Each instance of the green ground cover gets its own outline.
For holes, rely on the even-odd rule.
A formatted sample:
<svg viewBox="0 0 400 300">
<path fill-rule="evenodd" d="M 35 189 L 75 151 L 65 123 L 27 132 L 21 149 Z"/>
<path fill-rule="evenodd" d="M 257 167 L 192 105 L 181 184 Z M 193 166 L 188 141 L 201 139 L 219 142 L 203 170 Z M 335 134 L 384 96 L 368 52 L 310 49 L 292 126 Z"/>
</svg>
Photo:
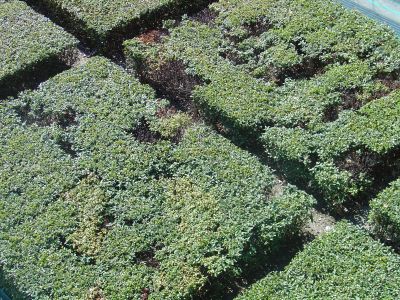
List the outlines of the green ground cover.
<svg viewBox="0 0 400 300">
<path fill-rule="evenodd" d="M 164 15 L 172 15 L 174 11 L 179 11 L 196 7 L 207 1 L 203 0 L 190 1 L 184 0 L 149 0 L 145 1 L 137 0 L 62 0 L 40 0 L 35 3 L 43 7 L 75 33 L 92 45 L 101 47 L 106 45 L 102 45 L 113 39 L 118 39 L 118 35 L 122 34 L 126 34 L 130 31 L 138 31 L 142 25 L 159 19 Z"/>
<path fill-rule="evenodd" d="M 397 244 L 400 240 L 400 180 L 398 179 L 391 183 L 390 186 L 380 193 L 376 198 L 371 201 L 371 212 L 370 210 L 369 220 L 375 231 L 380 237 L 388 239 Z"/>
<path fill-rule="evenodd" d="M 267 299 L 397 299 L 400 295 L 397 287 L 400 281 L 400 258 L 388 247 L 382 245 L 354 226 L 343 222 L 336 225 L 333 231 L 319 237 L 304 248 L 283 271 L 273 273 L 256 283 L 236 299 L 240 300 Z"/>
<path fill-rule="evenodd" d="M 400 41 L 391 30 L 331 1 L 313 0 L 218 0 L 200 12 L 174 20 L 166 20 L 162 29 L 145 30 L 148 26 L 195 9 L 212 1 L 162 0 L 71 0 L 0 0 L 0 100 L 23 89 L 19 95 L 0 102 L 0 299 L 5 291 L 13 299 L 86 299 L 90 300 L 129 299 L 219 299 L 236 295 L 238 299 L 398 299 L 400 278 L 399 238 L 400 234 Z M 370 202 L 369 222 L 363 230 L 342 220 L 328 230 L 326 216 L 315 210 L 316 199 L 285 181 L 293 183 L 317 196 L 320 204 L 358 220 L 353 209 Z M 57 67 L 73 51 L 84 58 L 68 71 Z M 47 15 L 78 37 L 88 48 L 78 53 L 76 39 L 39 13 Z M 112 54 L 116 62 L 98 56 L 87 58 L 85 51 L 92 53 Z M 125 62 L 118 51 L 123 40 L 136 34 L 136 38 L 124 42 Z M 269 167 L 271 162 L 278 169 L 279 179 Z M 250 281 L 267 276 L 246 289 Z M 310 242 L 309 237 L 327 231 Z M 286 268 L 270 272 L 284 264 Z"/>
<path fill-rule="evenodd" d="M 307 219 L 314 199 L 290 185 L 283 185 L 256 159 L 204 125 L 194 122 L 183 113 L 171 113 L 165 101 L 156 100 L 154 91 L 106 59 L 94 57 L 82 66 L 64 72 L 42 84 L 37 90 L 24 92 L 17 99 L 0 105 L 0 174 L 0 244 L 1 286 L 8 287 L 7 293 L 15 299 L 188 299 L 206 293 L 210 281 L 240 277 L 243 266 L 257 263 L 258 259 L 278 249 Z"/>
<path fill-rule="evenodd" d="M 0 1 L 0 97 L 7 96 L 12 93 L 26 80 L 31 80 L 31 77 L 37 76 L 45 68 L 54 68 L 58 58 L 76 46 L 77 40 L 43 16 L 37 13 L 22 1 L 11 0 L 3 1 Z"/>
<path fill-rule="evenodd" d="M 242 0 L 230 1 L 222 0 L 211 5 L 208 14 L 216 18 L 202 19 L 188 18 L 178 24 L 166 23 L 169 34 L 161 38 L 161 42 L 151 43 L 141 37 L 125 42 L 125 51 L 128 61 L 145 79 L 162 87 L 172 86 L 177 74 L 184 73 L 189 84 L 180 89 L 188 89 L 190 98 L 207 118 L 218 125 L 219 129 L 237 142 L 250 146 L 256 140 L 261 141 L 266 151 L 293 182 L 309 187 L 331 206 L 338 208 L 351 200 L 365 197 L 392 178 L 384 174 L 399 173 L 398 163 L 399 159 L 399 95 L 400 45 L 399 40 L 391 30 L 357 13 L 349 11 L 330 1 L 285 0 L 251 1 Z M 172 67 L 180 66 L 180 72 L 173 72 L 168 76 L 160 76 Z M 169 94 L 176 94 L 176 90 L 171 90 Z"/>
</svg>

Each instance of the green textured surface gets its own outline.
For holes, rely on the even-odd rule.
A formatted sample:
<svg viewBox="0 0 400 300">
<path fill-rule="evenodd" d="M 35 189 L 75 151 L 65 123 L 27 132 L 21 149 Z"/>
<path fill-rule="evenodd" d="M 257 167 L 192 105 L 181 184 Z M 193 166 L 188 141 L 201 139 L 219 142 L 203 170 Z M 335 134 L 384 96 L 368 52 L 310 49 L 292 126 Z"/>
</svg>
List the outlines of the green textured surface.
<svg viewBox="0 0 400 300">
<path fill-rule="evenodd" d="M 400 180 L 398 179 L 390 184 L 390 186 L 380 193 L 376 198 L 372 200 L 370 205 L 371 209 L 369 216 L 369 222 L 373 227 L 374 231 L 382 237 L 388 239 L 397 244 L 400 240 Z"/>
<path fill-rule="evenodd" d="M 73 47 L 77 44 L 77 40 L 47 19 L 34 11 L 22 1 L 8 0 L 10 1 L 0 1 L 0 87 L 2 88 L 11 84 L 15 80 L 23 80 L 23 78 L 18 78 L 20 73 L 29 70 L 33 70 L 48 59 L 59 56 L 65 51 Z"/>
<path fill-rule="evenodd" d="M 252 1 L 240 0 L 222 1 L 211 4 L 210 9 L 218 15 L 210 25 L 191 20 L 185 20 L 176 27 L 171 28 L 169 36 L 163 37 L 161 43 L 148 45 L 134 39 L 125 43 L 125 53 L 133 66 L 140 66 L 140 61 L 153 72 L 164 68 L 171 60 L 184 62 L 186 73 L 200 78 L 204 83 L 196 86 L 192 92 L 192 99 L 209 119 L 222 125 L 224 132 L 238 143 L 252 143 L 254 138 L 260 138 L 268 154 L 272 156 L 291 180 L 316 192 L 331 206 L 339 207 L 348 201 L 366 196 L 381 179 L 376 173 L 380 170 L 392 168 L 394 173 L 399 171 L 396 165 L 400 143 L 398 112 L 400 60 L 400 40 L 391 30 L 355 12 L 350 11 L 331 1 L 286 0 Z"/>
<path fill-rule="evenodd" d="M 397 299 L 400 295 L 398 287 L 400 280 L 400 258 L 390 248 L 386 247 L 375 241 L 366 234 L 352 225 L 343 222 L 336 225 L 332 231 L 318 238 L 310 244 L 294 258 L 284 271 L 273 273 L 256 283 L 236 299 L 240 300 L 269 299 Z"/>
<path fill-rule="evenodd" d="M 257 261 L 258 255 L 271 252 L 281 245 L 287 236 L 296 232 L 307 218 L 314 199 L 290 186 L 281 186 L 268 168 L 260 164 L 258 160 L 201 124 L 193 125 L 185 129 L 182 140 L 177 144 L 165 138 L 151 142 L 139 141 L 133 133 L 139 126 L 148 123 L 151 128 L 161 128 L 166 138 L 180 124 L 187 127 L 188 123 L 181 115 L 168 121 L 156 118 L 157 111 L 163 104 L 155 100 L 154 92 L 147 86 L 142 85 L 119 67 L 102 58 L 92 58 L 83 66 L 65 72 L 44 83 L 38 90 L 21 94 L 18 99 L 1 107 L 0 130 L 1 147 L 0 214 L 0 255 L 5 279 L 16 287 L 21 298 L 34 299 L 94 299 L 101 297 L 108 299 L 139 299 L 146 294 L 152 299 L 189 299 L 206 291 L 207 283 L 220 277 L 233 278 L 240 276 L 243 266 Z"/>
<path fill-rule="evenodd" d="M 205 1 L 199 0 L 194 1 L 180 0 L 71 0 L 38 0 L 38 4 L 42 5 L 61 21 L 66 24 L 75 32 L 89 40 L 94 45 L 100 46 L 100 44 L 106 42 L 107 38 L 113 38 L 110 33 L 118 34 L 120 31 L 124 32 L 126 27 L 127 28 L 133 24 L 137 31 L 140 28 L 141 24 L 145 24 L 150 21 L 152 22 L 160 16 L 167 14 L 174 10 L 179 11 L 181 6 L 193 7 Z"/>
</svg>

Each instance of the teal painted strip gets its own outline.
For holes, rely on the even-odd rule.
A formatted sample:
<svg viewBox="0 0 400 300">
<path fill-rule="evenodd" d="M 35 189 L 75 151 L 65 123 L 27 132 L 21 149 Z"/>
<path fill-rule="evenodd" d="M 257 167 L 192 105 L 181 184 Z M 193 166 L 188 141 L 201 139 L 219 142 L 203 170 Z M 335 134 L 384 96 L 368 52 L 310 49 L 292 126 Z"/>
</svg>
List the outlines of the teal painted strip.
<svg viewBox="0 0 400 300">
<path fill-rule="evenodd" d="M 379 7 L 396 15 L 400 16 L 400 11 L 397 10 L 392 8 L 392 7 L 386 5 L 386 4 L 379 2 L 381 1 L 373 0 L 365 0 L 375 6 Z M 386 2 L 387 2 L 387 0 L 383 1 Z"/>
<path fill-rule="evenodd" d="M 5 293 L 1 288 L 0 291 L 0 300 L 11 300 Z"/>
<path fill-rule="evenodd" d="M 388 18 L 362 6 L 350 0 L 336 0 L 341 3 L 346 7 L 351 9 L 355 9 L 367 16 L 389 26 L 394 30 L 396 34 L 400 35 L 400 23 L 395 22 L 392 20 Z"/>
</svg>

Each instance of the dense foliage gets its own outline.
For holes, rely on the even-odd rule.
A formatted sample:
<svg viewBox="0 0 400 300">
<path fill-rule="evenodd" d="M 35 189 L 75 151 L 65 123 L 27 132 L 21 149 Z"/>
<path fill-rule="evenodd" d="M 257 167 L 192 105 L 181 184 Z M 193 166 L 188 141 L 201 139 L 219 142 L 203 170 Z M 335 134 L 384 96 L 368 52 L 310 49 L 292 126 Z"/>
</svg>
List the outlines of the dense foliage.
<svg viewBox="0 0 400 300">
<path fill-rule="evenodd" d="M 153 89 L 140 83 L 118 66 L 103 58 L 92 58 L 83 66 L 64 72 L 41 85 L 38 90 L 25 92 L 17 99 L 0 106 L 0 262 L 2 269 L 2 286 L 13 287 L 7 291 L 16 299 L 188 299 L 205 292 L 209 283 L 221 277 L 232 278 L 240 276 L 243 266 L 256 262 L 260 254 L 267 255 L 277 249 L 288 236 L 296 232 L 307 218 L 314 199 L 293 187 L 279 183 L 270 170 L 249 154 L 235 146 L 202 124 L 195 124 L 182 114 L 161 114 L 167 109 L 165 101 L 156 101 Z"/>
<path fill-rule="evenodd" d="M 108 38 L 118 38 L 111 35 L 117 35 L 128 30 L 138 30 L 142 23 L 154 20 L 156 16 L 167 14 L 174 10 L 179 10 L 181 6 L 196 6 L 201 3 L 205 3 L 205 0 L 188 1 L 186 0 L 149 0 L 145 1 L 141 0 L 38 0 L 37 3 L 51 11 L 53 15 L 63 23 L 68 25 L 75 33 L 84 38 L 94 45 L 100 46 L 101 43 L 105 43 Z"/>
<path fill-rule="evenodd" d="M 244 291 L 237 299 L 399 299 L 400 256 L 380 242 L 379 238 L 399 248 L 400 232 L 400 41 L 391 30 L 329 0 L 62 0 L 0 0 L 0 299 L 4 291 L 15 300 L 85 299 L 89 300 L 130 299 L 152 300 L 219 299 L 227 293 L 231 297 L 263 272 L 265 277 Z M 323 208 L 342 209 L 359 207 L 350 201 L 370 201 L 368 232 L 342 220 L 330 228 L 324 223 L 333 221 L 312 208 L 316 199 L 287 182 L 291 182 L 317 196 Z M 124 43 L 125 59 L 120 52 L 122 40 L 137 37 Z M 103 57 L 93 57 L 97 52 L 114 58 L 115 63 Z M 272 162 L 278 170 L 279 179 L 267 165 Z M 198 8 L 212 2 L 205 10 L 193 13 Z M 164 20 L 184 13 L 190 13 L 174 20 Z M 270 272 L 283 264 L 287 267 L 281 271 Z M 307 238 L 329 230 L 312 241 Z M 42 12 L 67 31 L 49 21 Z M 147 30 L 159 25 L 163 19 L 163 28 Z M 297 242 L 306 244 L 303 251 Z M 315 222 L 304 224 L 315 216 Z"/>
<path fill-rule="evenodd" d="M 377 198 L 373 199 L 370 204 L 371 208 L 369 220 L 375 231 L 379 235 L 384 238 L 392 240 L 394 243 L 398 244 L 400 241 L 400 181 L 399 179 L 393 182 L 392 182 L 390 186 L 379 194 Z"/>
<path fill-rule="evenodd" d="M 183 63 L 187 75 L 197 77 L 202 84 L 198 84 L 191 93 L 193 100 L 204 114 L 216 123 L 222 123 L 224 132 L 239 142 L 245 143 L 260 138 L 268 154 L 272 156 L 291 180 L 304 186 L 309 186 L 336 207 L 347 201 L 369 193 L 374 186 L 391 178 L 381 178 L 378 174 L 389 168 L 395 173 L 400 171 L 396 167 L 399 157 L 399 100 L 400 46 L 399 40 L 389 29 L 329 1 L 284 0 L 226 1 L 222 0 L 211 5 L 209 9 L 216 15 L 214 20 L 205 22 L 190 18 L 182 21 L 178 26 L 168 26 L 170 35 L 163 37 L 161 43 L 145 44 L 140 38 L 125 42 L 126 53 L 133 66 L 150 78 L 173 62 L 179 61 Z"/>
<path fill-rule="evenodd" d="M 318 238 L 310 244 L 294 258 L 284 271 L 272 273 L 255 284 L 236 299 L 240 300 L 267 299 L 398 299 L 400 295 L 398 287 L 400 280 L 400 258 L 389 248 L 373 240 L 365 233 L 345 221 L 336 225 L 332 231 Z"/>
<path fill-rule="evenodd" d="M 52 63 L 61 55 L 72 48 L 77 44 L 77 40 L 47 19 L 41 15 L 37 13 L 22 1 L 12 0 L 0 0 L 0 97 L 15 84 L 15 81 L 21 81 L 27 78 L 20 78 L 30 72 L 34 73 L 42 64 L 47 64 L 47 67 L 52 67 Z"/>
</svg>

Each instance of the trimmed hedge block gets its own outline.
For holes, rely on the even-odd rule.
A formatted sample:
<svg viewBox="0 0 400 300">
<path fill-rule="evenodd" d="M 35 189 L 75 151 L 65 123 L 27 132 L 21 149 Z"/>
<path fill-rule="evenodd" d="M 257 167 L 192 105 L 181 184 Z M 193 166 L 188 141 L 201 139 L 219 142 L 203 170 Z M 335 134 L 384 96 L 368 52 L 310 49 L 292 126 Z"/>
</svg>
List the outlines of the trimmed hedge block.
<svg viewBox="0 0 400 300">
<path fill-rule="evenodd" d="M 218 129 L 228 135 L 237 143 L 248 144 L 261 139 L 267 153 L 272 156 L 292 181 L 305 187 L 309 187 L 331 206 L 337 208 L 354 199 L 358 200 L 368 194 L 376 187 L 392 179 L 389 170 L 399 175 L 400 145 L 398 111 L 400 80 L 400 40 L 391 30 L 355 12 L 347 10 L 331 1 L 278 0 L 232 1 L 221 0 L 210 5 L 209 9 L 216 17 L 211 22 L 189 18 L 169 28 L 169 34 L 163 36 L 159 42 L 148 42 L 141 37 L 125 42 L 125 51 L 128 63 L 150 81 L 167 90 L 176 82 L 183 82 L 181 72 L 186 73 L 186 81 L 193 80 L 195 84 L 184 86 L 181 92 L 189 91 L 186 101 L 193 101 L 203 114 L 216 124 Z M 174 72 L 168 70 L 180 63 L 182 70 Z M 179 86 L 171 94 L 179 92 Z M 382 179 L 381 173 L 389 174 Z"/>
<path fill-rule="evenodd" d="M 127 34 L 139 30 L 141 25 L 159 20 L 160 16 L 172 14 L 173 11 L 179 11 L 184 10 L 184 7 L 190 8 L 196 7 L 207 2 L 203 0 L 190 1 L 184 0 L 150 0 L 146 1 L 134 0 L 76 0 L 72 1 L 68 0 L 42 0 L 34 2 L 45 8 L 61 22 L 67 26 L 76 34 L 86 40 L 93 46 L 105 47 L 108 41 L 114 39 L 118 39 L 120 34 Z"/>
<path fill-rule="evenodd" d="M 370 204 L 371 208 L 369 219 L 370 224 L 372 225 L 375 232 L 382 237 L 388 239 L 392 240 L 396 245 L 400 240 L 400 179 L 392 182 L 390 186 L 379 194 L 376 198 L 372 200 Z"/>
<path fill-rule="evenodd" d="M 59 58 L 77 45 L 77 40 L 47 19 L 37 13 L 22 1 L 10 0 L 5 1 L 0 1 L 0 96 L 7 96 L 12 93 L 25 81 L 33 80 L 29 77 L 39 76 L 44 68 L 53 68 Z"/>
<path fill-rule="evenodd" d="M 365 198 L 374 186 L 381 186 L 394 177 L 399 173 L 400 149 L 399 121 L 398 116 L 400 112 L 400 92 L 396 91 L 390 95 L 368 103 L 356 111 L 350 111 L 342 114 L 338 120 L 314 132 L 299 128 L 294 129 L 281 127 L 268 127 L 262 137 L 267 149 L 276 160 L 281 162 L 287 173 L 292 172 L 291 176 L 295 178 L 305 178 L 304 174 L 308 174 L 313 182 L 314 188 L 327 198 L 331 205 L 338 206 L 349 199 L 358 198 L 364 194 Z M 298 168 L 291 168 L 292 164 L 303 166 Z M 303 170 L 308 169 L 308 173 Z"/>
<path fill-rule="evenodd" d="M 314 199 L 293 187 L 281 185 L 269 169 L 248 153 L 240 149 L 202 124 L 194 124 L 182 115 L 163 115 L 166 103 L 155 99 L 155 92 L 104 58 L 91 58 L 85 65 L 65 72 L 42 84 L 38 90 L 23 93 L 16 100 L 1 106 L 0 155 L 2 177 L 0 181 L 0 257 L 3 285 L 16 287 L 6 291 L 17 299 L 141 299 L 190 299 L 206 292 L 208 283 L 221 277 L 233 278 L 240 276 L 243 266 L 256 263 L 260 254 L 267 254 L 277 249 L 288 236 L 297 232 L 309 216 Z M 170 138 L 175 130 L 180 138 Z"/>
<path fill-rule="evenodd" d="M 236 299 L 240 300 L 251 299 L 362 299 L 396 299 L 400 297 L 398 286 L 400 282 L 400 257 L 389 248 L 370 238 L 366 233 L 347 223 L 341 221 L 331 232 L 319 237 L 297 255 L 284 271 L 273 273 L 256 283 Z"/>
</svg>

